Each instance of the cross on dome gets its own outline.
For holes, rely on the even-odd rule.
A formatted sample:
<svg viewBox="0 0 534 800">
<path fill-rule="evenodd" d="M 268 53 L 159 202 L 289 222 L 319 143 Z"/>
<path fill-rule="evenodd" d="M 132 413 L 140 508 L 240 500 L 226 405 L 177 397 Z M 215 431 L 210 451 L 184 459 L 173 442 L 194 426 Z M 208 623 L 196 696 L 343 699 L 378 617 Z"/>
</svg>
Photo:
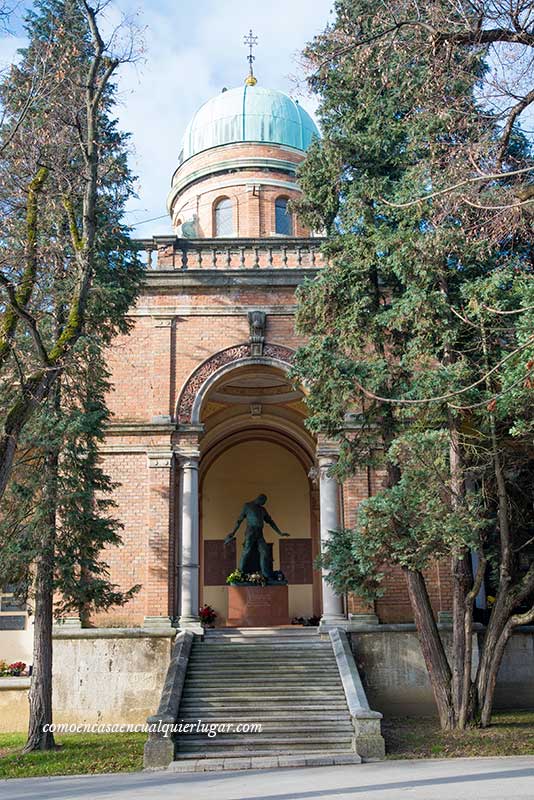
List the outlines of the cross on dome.
<svg viewBox="0 0 534 800">
<path fill-rule="evenodd" d="M 249 47 L 249 55 L 246 57 L 249 62 L 249 73 L 245 81 L 245 85 L 253 86 L 258 83 L 253 71 L 253 62 L 255 61 L 255 57 L 253 53 L 253 48 L 257 46 L 258 42 L 258 36 L 254 35 L 252 29 L 250 29 L 248 35 L 244 35 L 244 42 L 245 46 Z"/>
</svg>

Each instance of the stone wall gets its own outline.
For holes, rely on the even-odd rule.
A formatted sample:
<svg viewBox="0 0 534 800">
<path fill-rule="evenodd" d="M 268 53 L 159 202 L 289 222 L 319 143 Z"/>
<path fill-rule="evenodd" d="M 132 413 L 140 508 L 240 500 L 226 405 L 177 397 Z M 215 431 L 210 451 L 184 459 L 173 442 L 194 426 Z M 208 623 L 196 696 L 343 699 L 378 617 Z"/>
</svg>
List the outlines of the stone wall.
<svg viewBox="0 0 534 800">
<path fill-rule="evenodd" d="M 53 701 L 55 722 L 143 723 L 158 705 L 169 661 L 174 636 L 167 633 L 132 629 L 83 629 L 78 631 L 57 634 L 54 639 L 54 692 Z"/>
<path fill-rule="evenodd" d="M 54 722 L 83 723 L 125 723 L 142 724 L 158 707 L 172 648 L 173 636 L 163 632 L 134 629 L 88 629 L 57 633 L 54 640 Z M 435 713 L 433 699 L 414 625 L 381 625 L 362 628 L 351 633 L 352 647 L 369 703 L 372 708 L 383 713 L 386 718 L 405 714 L 423 716 Z M 532 708 L 534 704 L 534 627 L 521 629 L 514 634 L 507 648 L 499 677 L 496 699 L 496 708 Z M 27 730 L 28 714 L 27 696 L 30 683 L 28 678 L 0 678 L 0 733 Z"/>
<path fill-rule="evenodd" d="M 174 633 L 135 629 L 81 629 L 67 632 L 55 632 L 54 643 L 53 710 L 55 723 L 122 723 L 143 724 L 158 706 L 169 662 Z M 26 731 L 28 724 L 28 702 L 29 678 L 0 678 L 0 732 Z"/>
<path fill-rule="evenodd" d="M 371 707 L 381 712 L 387 717 L 407 715 L 423 716 L 436 713 L 433 697 L 414 625 L 375 625 L 351 632 L 352 648 Z M 534 708 L 534 627 L 520 629 L 514 633 L 507 647 L 499 675 L 495 704 L 496 708 Z M 482 631 L 475 635 L 474 660 L 478 660 L 478 642 L 484 635 Z M 440 626 L 444 636 L 450 638 L 450 628 Z"/>
<path fill-rule="evenodd" d="M 30 679 L 26 677 L 15 678 L 14 676 L 7 678 L 0 678 L 0 733 L 7 733 L 19 731 L 26 731 L 28 727 L 28 691 L 30 687 Z"/>
</svg>

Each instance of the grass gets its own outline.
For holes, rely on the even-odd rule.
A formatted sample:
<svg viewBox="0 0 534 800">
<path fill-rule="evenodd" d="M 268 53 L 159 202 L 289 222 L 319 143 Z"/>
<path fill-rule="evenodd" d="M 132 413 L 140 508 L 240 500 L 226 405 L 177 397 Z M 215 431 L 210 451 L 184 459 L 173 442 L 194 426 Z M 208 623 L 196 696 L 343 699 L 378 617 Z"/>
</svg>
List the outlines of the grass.
<svg viewBox="0 0 534 800">
<path fill-rule="evenodd" d="M 384 719 L 382 727 L 386 742 L 387 759 L 439 758 L 490 756 L 534 755 L 534 711 L 528 711 L 516 711 L 496 712 L 491 727 L 484 729 L 471 728 L 463 732 L 442 732 L 436 718 L 417 718 L 409 717 Z"/>
<path fill-rule="evenodd" d="M 492 727 L 484 730 L 470 729 L 461 733 L 445 733 L 440 730 L 436 719 L 407 717 L 384 719 L 383 732 L 386 739 L 387 758 L 396 759 L 523 755 L 534 755 L 534 711 L 496 712 Z M 0 779 L 8 778 L 138 771 L 142 769 L 143 747 L 147 734 L 83 734 L 59 735 L 55 738 L 61 748 L 55 751 L 21 754 L 25 739 L 24 733 L 0 734 Z"/>
<path fill-rule="evenodd" d="M 142 733 L 102 734 L 70 734 L 56 736 L 56 743 L 61 746 L 58 750 L 25 754 L 21 752 L 26 739 L 23 733 L 0 734 L 0 778 L 34 777 L 58 775 L 89 774 L 138 771 L 142 769 L 143 749 L 147 736 Z"/>
</svg>

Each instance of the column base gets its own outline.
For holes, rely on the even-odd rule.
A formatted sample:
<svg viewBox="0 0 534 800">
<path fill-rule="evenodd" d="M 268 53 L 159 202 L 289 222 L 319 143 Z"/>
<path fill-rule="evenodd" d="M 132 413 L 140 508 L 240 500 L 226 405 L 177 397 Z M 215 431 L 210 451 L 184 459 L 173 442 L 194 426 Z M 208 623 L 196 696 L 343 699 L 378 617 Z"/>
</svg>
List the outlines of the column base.
<svg viewBox="0 0 534 800">
<path fill-rule="evenodd" d="M 200 617 L 186 616 L 180 617 L 178 622 L 180 630 L 187 630 L 198 636 L 203 636 L 205 631 L 200 621 Z"/>
<path fill-rule="evenodd" d="M 161 630 L 166 630 L 171 631 L 175 630 L 170 617 L 166 616 L 145 616 L 143 622 L 143 628 L 147 628 Z"/>
<path fill-rule="evenodd" d="M 318 626 L 318 632 L 321 634 L 329 633 L 329 631 L 337 628 L 341 628 L 345 629 L 349 623 L 348 619 L 342 614 L 331 614 L 329 615 L 323 615 Z"/>
</svg>

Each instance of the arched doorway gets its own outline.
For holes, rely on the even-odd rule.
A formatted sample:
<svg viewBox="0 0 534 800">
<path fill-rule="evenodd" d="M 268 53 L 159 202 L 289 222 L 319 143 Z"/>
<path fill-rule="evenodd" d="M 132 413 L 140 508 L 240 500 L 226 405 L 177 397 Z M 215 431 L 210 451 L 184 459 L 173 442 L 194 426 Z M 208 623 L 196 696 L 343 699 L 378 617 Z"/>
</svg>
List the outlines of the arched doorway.
<svg viewBox="0 0 534 800">
<path fill-rule="evenodd" d="M 335 624 L 344 619 L 343 603 L 312 565 L 323 541 L 340 525 L 340 487 L 329 471 L 337 456 L 328 443 L 316 441 L 305 426 L 307 412 L 303 392 L 292 384 L 289 375 L 292 352 L 280 345 L 265 344 L 262 355 L 252 355 L 249 345 L 239 345 L 217 353 L 201 365 L 191 376 L 181 394 L 176 414 L 180 422 L 180 443 L 177 451 L 180 467 L 180 509 L 177 572 L 177 610 L 181 627 L 198 630 L 198 604 L 207 603 L 217 609 L 219 625 L 226 622 L 226 577 L 236 567 L 243 536 L 238 537 L 239 547 L 233 551 L 223 543 L 224 537 L 232 530 L 244 503 L 262 493 L 268 494 L 268 509 L 280 528 L 291 533 L 283 544 L 266 528 L 266 539 L 273 544 L 274 561 L 287 575 L 290 587 L 290 617 L 322 616 L 320 625 Z"/>
<path fill-rule="evenodd" d="M 232 530 L 245 502 L 263 493 L 268 497 L 267 509 L 282 530 L 289 532 L 290 536 L 282 539 L 266 525 L 264 535 L 272 550 L 275 569 L 281 569 L 289 580 L 289 619 L 308 618 L 320 615 L 320 578 L 312 565 L 319 551 L 317 513 L 317 492 L 308 475 L 314 463 L 314 442 L 304 428 L 306 411 L 301 391 L 292 386 L 285 371 L 274 364 L 240 363 L 225 372 L 212 386 L 203 401 L 199 416 L 206 432 L 200 444 L 200 577 L 199 584 L 200 602 L 216 609 L 218 624 L 226 625 L 227 605 L 226 576 L 238 566 L 243 542 L 244 522 L 238 534 L 236 545 L 224 545 L 224 538 Z"/>
</svg>

